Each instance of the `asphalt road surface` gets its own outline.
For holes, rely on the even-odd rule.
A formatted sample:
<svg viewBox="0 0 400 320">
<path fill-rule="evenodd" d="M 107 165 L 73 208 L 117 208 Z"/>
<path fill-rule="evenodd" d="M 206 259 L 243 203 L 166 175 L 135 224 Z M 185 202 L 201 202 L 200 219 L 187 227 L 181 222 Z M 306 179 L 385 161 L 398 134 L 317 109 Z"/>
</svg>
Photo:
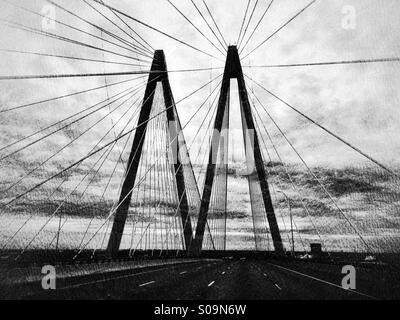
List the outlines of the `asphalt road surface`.
<svg viewBox="0 0 400 320">
<path fill-rule="evenodd" d="M 388 274 L 387 270 L 377 267 L 372 268 L 360 267 L 356 269 L 356 290 L 346 290 L 341 287 L 341 281 L 344 276 L 341 272 L 341 266 L 335 265 L 300 262 L 293 263 L 241 259 L 233 261 L 229 260 L 208 260 L 169 266 L 152 267 L 103 275 L 99 274 L 96 278 L 72 279 L 57 281 L 57 289 L 49 291 L 39 291 L 24 297 L 32 299 L 122 299 L 147 300 L 245 300 L 320 299 L 385 299 L 400 298 L 399 280 Z"/>
</svg>

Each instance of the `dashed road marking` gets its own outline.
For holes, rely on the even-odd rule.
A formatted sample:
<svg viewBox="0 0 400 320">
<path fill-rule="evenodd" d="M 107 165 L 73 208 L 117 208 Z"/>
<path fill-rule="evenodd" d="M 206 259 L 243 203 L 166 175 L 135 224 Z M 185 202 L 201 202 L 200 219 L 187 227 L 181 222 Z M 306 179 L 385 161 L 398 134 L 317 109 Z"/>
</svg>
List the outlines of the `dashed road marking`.
<svg viewBox="0 0 400 320">
<path fill-rule="evenodd" d="M 270 265 L 290 272 L 295 274 L 300 275 L 307 278 L 312 279 L 321 283 L 322 283 L 344 290 L 341 286 L 335 284 L 318 278 L 302 273 L 297 271 L 286 268 L 282 266 L 270 263 L 267 263 Z M 378 298 L 356 291 L 351 290 L 350 292 L 366 297 L 376 300 Z"/>
<path fill-rule="evenodd" d="M 154 284 L 155 282 L 156 281 L 153 281 L 149 282 L 139 285 L 139 287 L 142 287 L 147 286 L 151 284 Z"/>
<path fill-rule="evenodd" d="M 215 282 L 216 281 L 212 281 L 208 286 L 209 287 L 211 287 Z"/>
</svg>

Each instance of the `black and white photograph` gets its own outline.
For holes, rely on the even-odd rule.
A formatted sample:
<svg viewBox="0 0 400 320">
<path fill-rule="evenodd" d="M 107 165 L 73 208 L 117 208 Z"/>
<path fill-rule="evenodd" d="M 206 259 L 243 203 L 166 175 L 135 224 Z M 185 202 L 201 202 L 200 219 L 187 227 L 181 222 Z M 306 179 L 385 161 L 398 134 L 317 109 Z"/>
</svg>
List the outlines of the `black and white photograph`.
<svg viewBox="0 0 400 320">
<path fill-rule="evenodd" d="M 295 301 L 400 300 L 400 1 L 391 0 L 0 0 L 0 300 L 53 300 L 123 300 L 147 307 L 148 318 L 168 319 L 249 316 L 252 302 Z"/>
</svg>

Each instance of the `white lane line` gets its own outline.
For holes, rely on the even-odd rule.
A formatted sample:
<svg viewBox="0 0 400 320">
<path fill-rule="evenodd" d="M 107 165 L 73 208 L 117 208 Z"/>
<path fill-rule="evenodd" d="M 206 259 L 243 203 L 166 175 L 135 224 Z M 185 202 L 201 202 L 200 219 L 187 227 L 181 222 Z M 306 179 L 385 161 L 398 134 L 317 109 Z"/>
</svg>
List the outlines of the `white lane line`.
<svg viewBox="0 0 400 320">
<path fill-rule="evenodd" d="M 280 290 L 282 290 L 282 289 L 278 284 L 274 284 L 276 285 L 274 286 Z"/>
<path fill-rule="evenodd" d="M 104 279 L 93 281 L 81 283 L 74 285 L 62 287 L 57 289 L 58 290 L 65 290 L 90 285 L 108 282 L 111 281 L 129 278 L 135 277 L 140 275 L 149 274 L 161 271 L 171 270 L 175 269 L 180 266 L 176 264 L 171 264 L 163 268 L 160 268 L 153 270 L 141 272 L 136 273 L 122 276 L 112 277 Z M 201 262 L 202 261 L 195 261 L 193 262 L 181 263 L 181 265 L 186 264 L 197 264 Z"/>
<path fill-rule="evenodd" d="M 268 263 L 268 264 L 276 267 L 293 273 L 311 279 L 340 289 L 356 294 L 376 300 L 377 298 L 370 295 L 366 294 L 353 290 L 349 290 L 345 289 L 342 287 L 333 283 L 314 277 L 300 272 L 283 267 L 282 266 L 271 263 Z"/>
<path fill-rule="evenodd" d="M 188 271 L 184 271 L 179 274 L 183 275 L 181 274 L 186 274 L 187 272 Z"/>
<path fill-rule="evenodd" d="M 148 282 L 140 285 L 138 286 L 141 287 L 147 286 L 151 284 L 155 283 L 155 281 L 150 281 L 152 282 Z"/>
<path fill-rule="evenodd" d="M 211 287 L 215 282 L 216 281 L 212 281 L 208 286 L 209 287 Z"/>
<path fill-rule="evenodd" d="M 58 290 L 66 290 L 70 289 L 75 288 L 102 283 L 123 279 L 129 278 L 136 277 L 140 275 L 153 273 L 161 271 L 170 270 L 176 269 L 180 265 L 189 264 L 195 265 L 203 261 L 195 261 L 191 262 L 185 262 L 177 264 L 172 263 L 166 267 L 153 270 L 150 271 L 140 272 L 128 275 L 113 277 L 108 278 L 100 280 L 93 281 L 81 283 L 74 285 L 62 287 L 57 289 Z M 42 292 L 33 292 L 23 296 L 27 296 L 26 297 L 41 293 Z"/>
</svg>

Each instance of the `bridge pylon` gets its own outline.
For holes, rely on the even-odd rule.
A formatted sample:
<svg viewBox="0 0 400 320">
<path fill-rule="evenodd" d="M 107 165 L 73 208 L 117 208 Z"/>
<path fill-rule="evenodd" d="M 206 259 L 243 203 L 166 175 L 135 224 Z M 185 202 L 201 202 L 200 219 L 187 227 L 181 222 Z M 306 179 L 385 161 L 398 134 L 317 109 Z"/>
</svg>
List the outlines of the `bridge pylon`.
<svg viewBox="0 0 400 320">
<path fill-rule="evenodd" d="M 214 125 L 214 132 L 210 149 L 203 190 L 195 236 L 191 248 L 190 255 L 197 256 L 201 253 L 203 242 L 205 229 L 209 212 L 211 196 L 217 168 L 218 150 L 227 150 L 228 139 L 225 138 L 220 134 L 223 127 L 229 127 L 229 103 L 230 83 L 231 79 L 237 79 L 239 93 L 243 135 L 244 135 L 246 159 L 249 171 L 249 165 L 253 167 L 248 175 L 250 192 L 250 197 L 256 183 L 260 191 L 262 200 L 259 201 L 258 206 L 263 206 L 269 226 L 274 246 L 275 252 L 281 256 L 284 252 L 282 241 L 271 197 L 263 160 L 249 100 L 237 47 L 229 45 L 226 62 Z M 227 161 L 223 169 L 227 171 Z M 252 202 L 252 212 L 254 209 L 253 200 Z M 225 213 L 226 211 L 226 200 L 225 202 Z M 254 221 L 254 211 L 253 213 L 253 223 Z M 227 176 L 225 173 L 225 180 Z"/>
<path fill-rule="evenodd" d="M 121 191 L 119 200 L 108 244 L 107 250 L 111 255 L 116 254 L 119 250 L 129 210 L 129 208 L 141 158 L 147 129 L 147 125 L 150 120 L 151 111 L 153 106 L 157 85 L 161 84 L 164 98 L 166 116 L 169 126 L 170 147 L 172 151 L 174 177 L 177 196 L 179 200 L 177 209 L 181 217 L 184 245 L 186 249 L 190 248 L 193 235 L 193 231 L 189 213 L 188 196 L 186 190 L 187 181 L 194 180 L 194 176 L 189 178 L 185 174 L 184 170 L 185 166 L 190 168 L 189 174 L 192 174 L 192 169 L 187 151 L 186 146 L 175 105 L 170 85 L 164 52 L 161 50 L 156 50 L 154 55 L 152 64 L 139 117 L 125 176 Z"/>
</svg>

